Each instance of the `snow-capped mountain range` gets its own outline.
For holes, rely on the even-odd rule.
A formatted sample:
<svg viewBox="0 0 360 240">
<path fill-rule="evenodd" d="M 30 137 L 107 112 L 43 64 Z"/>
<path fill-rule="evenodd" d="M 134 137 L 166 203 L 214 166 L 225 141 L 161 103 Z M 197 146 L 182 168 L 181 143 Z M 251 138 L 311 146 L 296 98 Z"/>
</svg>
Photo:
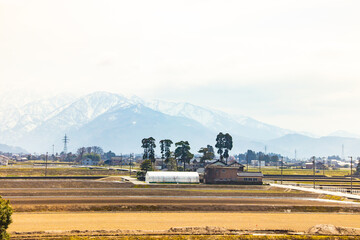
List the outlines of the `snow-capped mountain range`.
<svg viewBox="0 0 360 240">
<path fill-rule="evenodd" d="M 97 92 L 76 98 L 71 96 L 59 96 L 48 98 L 18 106 L 6 103 L 6 99 L 0 99 L 0 143 L 16 146 L 20 146 L 31 152 L 51 152 L 53 143 L 57 152 L 61 152 L 63 147 L 62 139 L 66 133 L 70 139 L 68 147 L 71 152 L 82 146 L 100 145 L 105 151 L 111 150 L 117 153 L 141 152 L 141 138 L 152 136 L 158 141 L 167 137 L 175 141 L 186 140 L 190 142 L 193 152 L 208 144 L 215 145 L 215 137 L 220 131 L 230 133 L 233 137 L 234 145 L 233 152 L 243 152 L 249 149 L 263 151 L 265 146 L 271 151 L 291 156 L 295 148 L 299 149 L 299 156 L 306 156 L 310 154 L 339 154 L 339 151 L 333 151 L 339 142 L 347 140 L 348 144 L 356 146 L 359 139 L 354 138 L 328 137 L 331 139 L 313 138 L 298 134 L 292 131 L 266 124 L 246 116 L 235 117 L 223 112 L 201 107 L 188 103 L 178 103 L 155 100 L 151 101 L 146 101 L 137 97 L 128 98 L 121 95 L 105 92 Z M 321 145 L 321 152 L 313 148 L 316 144 Z M 330 139 L 332 143 L 328 145 Z"/>
</svg>

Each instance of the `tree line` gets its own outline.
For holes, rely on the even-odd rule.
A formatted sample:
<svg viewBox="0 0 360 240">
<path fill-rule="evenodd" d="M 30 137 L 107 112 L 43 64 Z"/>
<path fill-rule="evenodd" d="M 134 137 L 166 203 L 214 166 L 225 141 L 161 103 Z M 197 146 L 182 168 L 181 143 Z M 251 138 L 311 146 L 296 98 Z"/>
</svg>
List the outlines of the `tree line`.
<svg viewBox="0 0 360 240">
<path fill-rule="evenodd" d="M 191 148 L 188 141 L 180 141 L 175 143 L 175 150 L 171 152 L 171 148 L 173 141 L 169 139 L 164 139 L 159 141 L 160 146 L 162 163 L 162 168 L 166 164 L 169 170 L 179 170 L 179 163 L 184 165 L 182 168 L 185 172 L 186 163 L 190 163 L 190 161 L 194 156 L 194 154 L 190 152 Z M 226 164 L 229 157 L 229 152 L 233 146 L 232 137 L 229 133 L 223 134 L 221 131 L 216 138 L 216 143 L 215 147 L 219 150 L 217 152 L 220 156 L 220 160 L 224 161 L 225 158 Z M 141 146 L 144 150 L 143 155 L 143 159 L 146 161 L 143 166 L 144 170 L 155 163 L 155 154 L 156 140 L 152 137 L 142 139 L 142 144 Z M 214 148 L 210 145 L 205 146 L 207 147 L 203 147 L 197 152 L 202 154 L 202 157 L 200 158 L 200 162 L 204 162 L 207 160 L 211 160 L 215 157 Z"/>
<path fill-rule="evenodd" d="M 262 161 L 266 163 L 264 164 L 276 164 L 278 163 L 280 158 L 281 158 L 281 155 L 272 153 L 266 154 L 260 151 L 261 152 L 256 152 L 248 149 L 246 153 L 235 155 L 239 162 L 247 163 L 245 164 L 250 165 L 250 162 L 253 160 Z"/>
</svg>

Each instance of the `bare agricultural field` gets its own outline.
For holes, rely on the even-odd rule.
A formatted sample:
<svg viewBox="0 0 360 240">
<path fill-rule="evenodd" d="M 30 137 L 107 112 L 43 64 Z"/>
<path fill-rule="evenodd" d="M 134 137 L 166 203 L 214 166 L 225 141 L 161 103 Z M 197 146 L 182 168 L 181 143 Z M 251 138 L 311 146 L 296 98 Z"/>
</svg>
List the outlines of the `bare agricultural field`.
<svg viewBox="0 0 360 240">
<path fill-rule="evenodd" d="M 274 230 L 284 231 L 288 230 L 305 231 L 310 227 L 319 223 L 339 225 L 349 227 L 357 227 L 360 223 L 360 203 L 352 202 L 345 199 L 334 200 L 324 199 L 322 195 L 273 187 L 268 185 L 258 186 L 225 186 L 200 184 L 196 185 L 176 185 L 172 184 L 134 185 L 128 182 L 121 182 L 118 177 L 111 177 L 104 180 L 58 180 L 54 179 L 50 180 L 0 180 L 0 195 L 9 200 L 14 209 L 13 222 L 10 226 L 9 232 L 13 232 L 14 239 L 93 239 L 93 235 L 100 237 L 94 239 L 110 239 L 105 236 L 114 236 L 120 234 L 123 238 L 130 234 L 133 239 L 139 239 L 134 235 L 141 234 L 145 239 L 150 230 L 150 234 L 163 234 L 155 231 L 164 231 L 165 236 L 169 228 L 184 227 L 201 227 L 212 226 L 216 228 L 237 229 L 247 231 Z M 187 238 L 179 234 L 179 239 Z"/>
<path fill-rule="evenodd" d="M 78 230 L 82 231 L 87 230 L 134 230 L 166 230 L 172 227 L 198 227 L 215 226 L 229 229 L 258 230 L 283 230 L 306 231 L 311 227 L 318 224 L 330 224 L 349 227 L 360 228 L 360 214 L 354 214 L 313 213 L 242 213 L 220 212 L 127 212 L 105 213 L 87 213 L 14 213 L 13 218 L 14 222 L 10 225 L 9 232 L 58 231 Z"/>
<path fill-rule="evenodd" d="M 283 169 L 283 174 L 286 175 L 313 175 L 313 169 Z M 324 171 L 324 175 L 329 176 L 334 176 L 332 177 L 338 176 L 342 176 L 349 175 L 350 173 L 350 169 L 342 168 L 343 169 L 333 170 L 326 170 Z M 261 170 L 263 174 L 268 175 L 280 175 L 281 173 L 281 169 L 276 167 L 262 167 Z M 257 168 L 251 167 L 250 166 L 249 171 L 259 171 L 259 169 Z M 318 169 L 319 172 L 315 174 L 318 175 L 322 175 L 323 171 L 320 169 Z"/>
<path fill-rule="evenodd" d="M 286 211 L 301 212 L 360 212 L 359 203 L 346 203 L 342 201 L 329 201 L 318 194 L 308 193 L 273 187 L 267 185 L 259 186 L 227 186 L 202 185 L 147 185 L 140 187 L 127 182 L 117 182 L 90 180 L 0 180 L 0 194 L 6 199 L 10 200 L 15 212 L 58 212 L 107 211 L 243 211 L 261 211 L 282 212 Z"/>
<path fill-rule="evenodd" d="M 115 188 L 130 187 L 134 185 L 130 183 L 120 182 L 106 182 L 94 180 L 76 180 L 72 179 L 64 180 L 54 179 L 50 180 L 44 179 L 38 179 L 34 180 L 30 179 L 16 179 L 12 180 L 2 179 L 0 181 L 0 189 L 4 189 L 5 193 L 9 192 L 8 189 L 13 189 L 14 192 L 16 189 L 31 192 L 35 191 L 35 189 L 39 189 L 48 188 L 56 190 L 60 188 L 73 188 L 77 189 L 88 188 L 92 189 L 103 188 Z"/>
<path fill-rule="evenodd" d="M 49 167 L 47 170 L 47 176 L 100 176 L 119 175 L 127 174 L 119 170 L 100 169 L 96 169 L 72 167 Z M 45 176 L 45 167 L 36 167 L 32 166 L 24 167 L 11 167 L 7 166 L 5 167 L 0 167 L 0 177 L 26 177 L 41 176 Z"/>
</svg>

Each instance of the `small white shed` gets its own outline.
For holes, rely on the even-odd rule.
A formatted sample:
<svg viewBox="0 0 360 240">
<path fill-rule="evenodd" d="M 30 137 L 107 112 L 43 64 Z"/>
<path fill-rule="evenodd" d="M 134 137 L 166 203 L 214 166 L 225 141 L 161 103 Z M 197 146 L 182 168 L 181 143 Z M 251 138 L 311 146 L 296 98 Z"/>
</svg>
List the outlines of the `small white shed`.
<svg viewBox="0 0 360 240">
<path fill-rule="evenodd" d="M 199 174 L 196 172 L 188 172 L 162 171 L 148 171 L 145 176 L 145 181 L 148 183 L 199 183 Z"/>
<path fill-rule="evenodd" d="M 9 161 L 9 158 L 3 155 L 0 155 L 0 165 L 8 165 Z"/>
</svg>

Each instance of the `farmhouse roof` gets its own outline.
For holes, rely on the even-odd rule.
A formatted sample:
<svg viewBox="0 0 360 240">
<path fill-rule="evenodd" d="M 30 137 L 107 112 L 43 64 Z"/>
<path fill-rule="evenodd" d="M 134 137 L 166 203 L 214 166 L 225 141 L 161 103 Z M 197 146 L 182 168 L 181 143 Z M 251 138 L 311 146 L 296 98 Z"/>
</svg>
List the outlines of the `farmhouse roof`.
<svg viewBox="0 0 360 240">
<path fill-rule="evenodd" d="M 234 162 L 228 165 L 229 166 L 236 166 L 234 165 L 241 167 L 246 167 L 244 165 L 237 162 Z"/>
</svg>

